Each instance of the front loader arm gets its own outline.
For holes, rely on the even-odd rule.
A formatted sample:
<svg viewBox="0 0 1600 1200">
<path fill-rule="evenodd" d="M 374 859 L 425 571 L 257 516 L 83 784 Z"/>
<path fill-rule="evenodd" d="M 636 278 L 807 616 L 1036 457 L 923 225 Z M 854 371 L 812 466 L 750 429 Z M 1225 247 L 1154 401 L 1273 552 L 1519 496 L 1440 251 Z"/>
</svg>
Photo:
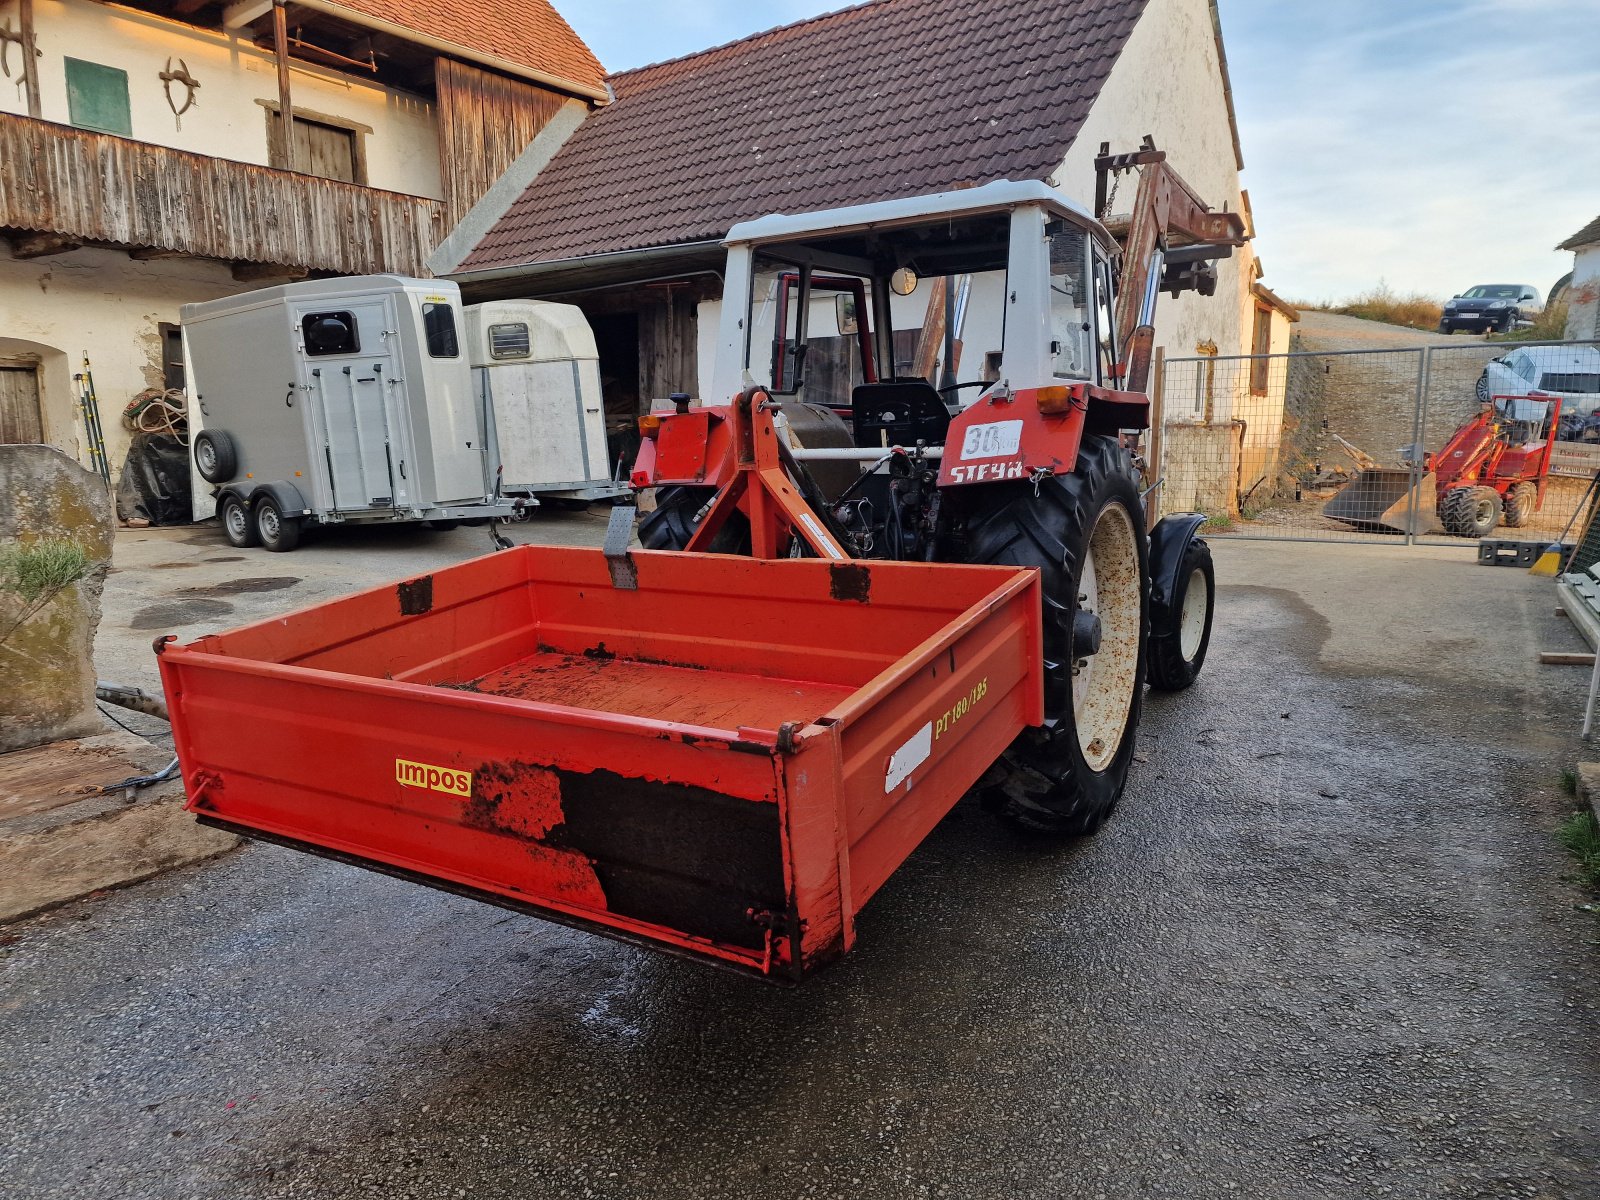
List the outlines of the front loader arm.
<svg viewBox="0 0 1600 1200">
<path fill-rule="evenodd" d="M 1117 357 L 1129 367 L 1123 385 L 1134 392 L 1146 390 L 1148 359 L 1128 352 L 1140 337 L 1139 331 L 1152 325 L 1157 292 L 1164 287 L 1174 292 L 1193 288 L 1208 296 L 1215 290 L 1215 275 L 1203 268 L 1248 240 L 1242 217 L 1238 213 L 1212 211 L 1167 162 L 1148 135 L 1140 151 L 1113 156 L 1105 143 L 1097 160 L 1096 218 L 1118 233 L 1110 214 L 1109 182 L 1112 176 L 1137 169 L 1139 180 L 1131 215 L 1120 237 L 1124 253 L 1115 311 L 1116 328 L 1123 339 Z M 1181 263 L 1170 260 L 1175 235 L 1185 240 Z"/>
</svg>

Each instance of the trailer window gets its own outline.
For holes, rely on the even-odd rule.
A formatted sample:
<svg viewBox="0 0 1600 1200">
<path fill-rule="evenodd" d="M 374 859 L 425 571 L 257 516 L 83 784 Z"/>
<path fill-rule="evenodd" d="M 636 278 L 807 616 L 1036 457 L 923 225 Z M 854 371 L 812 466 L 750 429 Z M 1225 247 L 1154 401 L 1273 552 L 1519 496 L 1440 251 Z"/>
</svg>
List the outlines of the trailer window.
<svg viewBox="0 0 1600 1200">
<path fill-rule="evenodd" d="M 493 324 L 488 329 L 491 357 L 495 359 L 512 359 L 529 357 L 531 350 L 530 327 L 524 322 Z"/>
<path fill-rule="evenodd" d="M 458 339 L 453 307 L 444 303 L 425 302 L 422 306 L 422 312 L 425 336 L 429 355 L 434 358 L 454 358 L 459 356 Z"/>
<path fill-rule="evenodd" d="M 357 326 L 353 314 L 347 311 L 306 314 L 301 323 L 306 355 L 315 357 L 331 355 L 359 353 L 360 347 Z"/>
<path fill-rule="evenodd" d="M 1052 367 L 1054 375 L 1086 379 L 1090 377 L 1094 360 L 1092 335 L 1087 296 L 1088 262 L 1087 236 L 1083 230 L 1068 227 L 1054 234 L 1050 242 L 1050 319 Z"/>
</svg>

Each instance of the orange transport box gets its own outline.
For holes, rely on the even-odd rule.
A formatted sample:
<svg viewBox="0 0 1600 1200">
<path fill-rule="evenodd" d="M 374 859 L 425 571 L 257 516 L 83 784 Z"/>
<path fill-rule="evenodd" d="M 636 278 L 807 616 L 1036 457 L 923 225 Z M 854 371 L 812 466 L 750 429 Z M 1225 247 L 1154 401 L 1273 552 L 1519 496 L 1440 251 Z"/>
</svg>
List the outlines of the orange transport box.
<svg viewBox="0 0 1600 1200">
<path fill-rule="evenodd" d="M 852 947 L 856 913 L 1024 726 L 1042 721 L 1041 608 L 1037 572 L 1000 567 L 794 560 L 633 551 L 637 587 L 614 587 L 608 560 L 597 550 L 519 547 L 180 646 L 165 637 L 156 646 L 191 809 L 202 821 L 639 943 L 792 983 Z"/>
</svg>

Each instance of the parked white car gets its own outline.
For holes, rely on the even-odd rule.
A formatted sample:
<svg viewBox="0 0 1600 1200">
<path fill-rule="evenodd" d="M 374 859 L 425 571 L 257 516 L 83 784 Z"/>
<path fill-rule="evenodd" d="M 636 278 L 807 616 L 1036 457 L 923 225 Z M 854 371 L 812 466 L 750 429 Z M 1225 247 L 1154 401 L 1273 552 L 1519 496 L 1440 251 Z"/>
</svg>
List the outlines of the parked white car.
<svg viewBox="0 0 1600 1200">
<path fill-rule="evenodd" d="M 1461 329 L 1477 332 L 1510 331 L 1519 322 L 1530 321 L 1544 311 L 1544 303 L 1538 289 L 1530 285 L 1497 284 L 1475 286 L 1447 301 L 1443 307 L 1439 331 L 1445 335 Z"/>
<path fill-rule="evenodd" d="M 1600 406 L 1600 348 L 1586 345 L 1534 346 L 1517 348 L 1489 362 L 1477 381 L 1476 393 L 1479 400 L 1486 403 L 1495 395 L 1555 397 L 1562 399 L 1562 421 L 1565 426 L 1569 418 L 1592 415 Z"/>
</svg>

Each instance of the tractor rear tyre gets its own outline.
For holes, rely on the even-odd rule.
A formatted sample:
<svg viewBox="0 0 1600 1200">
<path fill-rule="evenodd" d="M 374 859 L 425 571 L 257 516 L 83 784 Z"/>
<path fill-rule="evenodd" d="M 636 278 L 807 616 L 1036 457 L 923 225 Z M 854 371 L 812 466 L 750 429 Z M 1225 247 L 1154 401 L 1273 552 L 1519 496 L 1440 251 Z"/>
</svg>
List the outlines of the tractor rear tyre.
<svg viewBox="0 0 1600 1200">
<path fill-rule="evenodd" d="M 1530 523 L 1536 511 L 1537 503 L 1537 485 L 1530 481 L 1523 481 L 1514 485 L 1505 495 L 1503 503 L 1505 523 L 1510 528 L 1520 528 Z"/>
<path fill-rule="evenodd" d="M 1163 691 L 1178 691 L 1188 688 L 1199 675 L 1209 646 L 1214 612 L 1215 581 L 1211 553 L 1206 542 L 1196 537 L 1186 548 L 1167 611 L 1171 622 L 1168 629 L 1160 629 L 1161 621 L 1153 619 L 1148 650 L 1148 681 L 1151 687 Z"/>
<path fill-rule="evenodd" d="M 645 549 L 679 551 L 685 548 L 698 526 L 702 511 L 717 493 L 713 487 L 663 486 L 656 489 L 656 508 L 640 517 L 638 533 L 640 543 Z M 742 513 L 733 513 L 708 548 L 715 553 L 750 553 L 749 523 Z"/>
<path fill-rule="evenodd" d="M 1122 793 L 1133 757 L 1146 668 L 1145 651 L 1149 615 L 1148 548 L 1141 501 L 1128 455 L 1112 437 L 1085 436 L 1074 472 L 1049 478 L 1036 491 L 1033 484 L 993 485 L 974 498 L 977 508 L 967 517 L 968 562 L 1039 568 L 1043 592 L 1046 725 L 1022 732 L 985 779 L 986 799 L 1013 823 L 1035 832 L 1081 836 L 1094 832 L 1112 811 Z M 1098 631 L 1098 650 L 1089 648 Z"/>
<path fill-rule="evenodd" d="M 1502 502 L 1497 492 L 1492 488 L 1481 486 L 1463 486 L 1449 489 L 1438 504 L 1438 516 L 1446 531 L 1454 536 L 1479 538 L 1487 536 L 1499 522 L 1502 510 Z"/>
</svg>

